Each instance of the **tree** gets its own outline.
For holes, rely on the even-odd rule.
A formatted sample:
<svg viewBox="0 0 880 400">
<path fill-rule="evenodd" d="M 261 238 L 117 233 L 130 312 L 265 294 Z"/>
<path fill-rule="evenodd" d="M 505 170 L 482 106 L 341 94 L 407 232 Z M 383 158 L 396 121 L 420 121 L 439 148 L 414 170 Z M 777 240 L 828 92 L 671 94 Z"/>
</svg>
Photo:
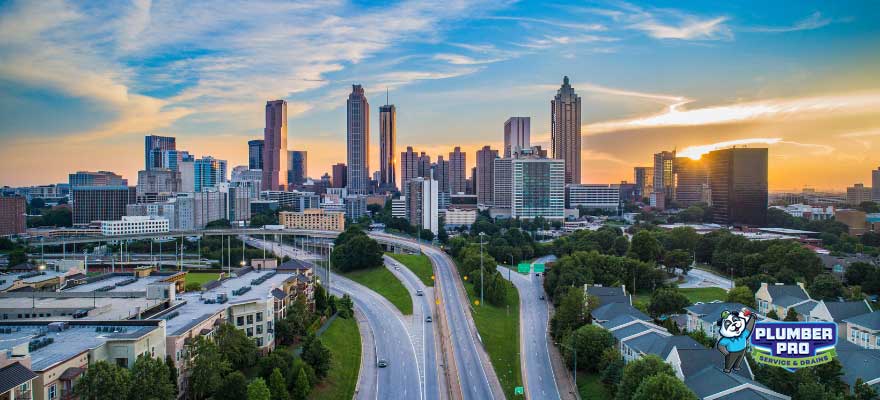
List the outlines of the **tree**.
<svg viewBox="0 0 880 400">
<path fill-rule="evenodd" d="M 200 400 L 210 398 L 220 388 L 223 382 L 223 378 L 230 369 L 230 364 L 222 354 L 214 342 L 202 336 L 196 336 L 187 347 L 187 352 L 191 358 L 188 362 L 190 365 L 189 385 L 190 397 L 195 400 Z"/>
<path fill-rule="evenodd" d="M 878 393 L 870 386 L 865 383 L 861 378 L 857 378 L 853 388 L 853 400 L 868 400 L 877 399 Z"/>
<path fill-rule="evenodd" d="M 271 400 L 290 400 L 290 396 L 287 389 L 286 381 L 282 374 L 280 369 L 275 368 L 272 373 L 269 379 L 269 389 L 271 393 Z"/>
<path fill-rule="evenodd" d="M 326 289 L 324 289 L 322 285 L 318 284 L 314 284 L 314 303 L 315 311 L 320 314 L 324 314 L 328 307 L 328 295 Z"/>
<path fill-rule="evenodd" d="M 681 400 L 697 400 L 697 396 L 680 380 L 674 376 L 663 374 L 658 374 L 650 377 L 640 383 L 632 398 L 634 400 L 672 399 Z"/>
<path fill-rule="evenodd" d="M 766 313 L 766 317 L 775 320 L 780 320 L 780 318 L 779 316 L 774 309 L 771 309 L 770 311 Z"/>
<path fill-rule="evenodd" d="M 314 369 L 316 374 L 319 379 L 323 379 L 327 374 L 329 370 L 331 361 L 331 355 L 329 350 L 322 344 L 321 340 L 317 338 L 313 335 L 309 335 L 304 343 L 301 358 Z"/>
<path fill-rule="evenodd" d="M 726 301 L 733 303 L 740 303 L 749 307 L 755 308 L 755 298 L 753 293 L 748 286 L 736 286 L 727 293 L 727 297 Z"/>
<path fill-rule="evenodd" d="M 178 384 L 178 370 L 175 364 L 174 360 L 170 355 L 166 355 L 165 359 L 165 363 L 168 369 L 169 373 L 169 377 L 174 387 L 174 393 L 177 394 L 179 389 Z"/>
<path fill-rule="evenodd" d="M 340 301 L 339 301 L 337 306 L 340 317 L 345 318 L 350 318 L 354 315 L 353 308 L 353 302 L 351 298 L 348 294 L 344 294 Z"/>
<path fill-rule="evenodd" d="M 551 319 L 550 324 L 551 335 L 558 340 L 569 335 L 569 333 L 577 329 L 581 326 L 587 323 L 587 311 L 584 305 L 584 291 L 579 287 L 569 288 L 560 301 L 555 313 Z"/>
<path fill-rule="evenodd" d="M 652 295 L 648 310 L 652 316 L 657 317 L 668 314 L 673 314 L 678 312 L 682 309 L 690 304 L 689 299 L 676 289 L 672 288 L 662 288 L 655 291 Z"/>
<path fill-rule="evenodd" d="M 271 400 L 271 393 L 264 380 L 258 377 L 251 382 L 247 387 L 247 400 Z"/>
<path fill-rule="evenodd" d="M 370 268 L 382 265 L 382 257 L 383 253 L 379 244 L 374 240 L 363 234 L 353 237 L 334 248 L 331 258 L 333 264 L 339 271 L 346 272 Z"/>
<path fill-rule="evenodd" d="M 202 288 L 201 283 L 197 282 L 189 282 L 185 284 L 185 290 L 186 292 L 190 292 L 201 291 Z"/>
<path fill-rule="evenodd" d="M 74 387 L 74 393 L 82 400 L 127 400 L 131 387 L 131 373 L 126 369 L 104 361 L 98 361 L 89 367 L 83 374 L 76 383 Z"/>
<path fill-rule="evenodd" d="M 297 374 L 293 387 L 292 392 L 294 400 L 306 400 L 311 390 L 311 386 L 308 378 L 306 372 L 305 368 L 301 368 Z"/>
<path fill-rule="evenodd" d="M 239 371 L 234 371 L 226 376 L 221 387 L 214 396 L 214 400 L 235 400 L 246 399 L 248 396 L 248 384 L 247 379 L 243 373 Z"/>
<path fill-rule="evenodd" d="M 614 345 L 614 338 L 609 331 L 594 325 L 586 325 L 579 328 L 571 334 L 568 342 L 571 348 L 576 349 L 577 361 L 578 368 L 591 372 L 596 372 L 604 350 Z M 568 363 L 572 365 L 574 358 L 574 352 L 563 347 L 565 357 Z"/>
<path fill-rule="evenodd" d="M 664 264 L 668 271 L 672 272 L 677 269 L 681 269 L 684 274 L 687 274 L 693 260 L 690 252 L 676 249 L 677 250 L 668 251 L 664 257 Z"/>
<path fill-rule="evenodd" d="M 646 262 L 656 262 L 659 258 L 662 250 L 660 244 L 651 232 L 643 230 L 635 234 L 632 239 L 629 252 L 631 257 Z"/>
<path fill-rule="evenodd" d="M 230 362 L 232 369 L 241 370 L 253 366 L 256 361 L 257 355 L 257 348 L 255 342 L 247 336 L 244 331 L 237 329 L 231 324 L 225 323 L 218 328 L 214 338 L 214 340 L 222 356 Z"/>
<path fill-rule="evenodd" d="M 205 225 L 205 229 L 217 229 L 230 228 L 231 226 L 230 221 L 227 219 L 217 219 L 219 220 L 214 220 L 209 222 Z"/>
<path fill-rule="evenodd" d="M 24 263 L 28 262 L 28 257 L 26 253 L 23 249 L 15 249 L 9 253 L 8 258 L 8 266 L 15 266 Z"/>
<path fill-rule="evenodd" d="M 266 225 L 271 225 L 279 223 L 276 214 L 262 213 L 251 214 L 251 218 L 249 223 L 250 227 L 262 227 Z"/>
<path fill-rule="evenodd" d="M 856 207 L 860 210 L 865 212 L 866 213 L 880 213 L 880 205 L 878 205 L 878 203 L 871 201 L 863 201 Z"/>
<path fill-rule="evenodd" d="M 136 360 L 131 370 L 131 378 L 132 388 L 149 388 L 149 391 L 139 390 L 132 390 L 127 400 L 172 400 L 176 398 L 176 392 L 175 387 L 171 380 L 168 367 L 161 359 L 155 358 L 145 355 L 139 355 Z"/>
<path fill-rule="evenodd" d="M 783 320 L 783 321 L 790 322 L 797 322 L 798 320 L 798 315 L 796 311 L 793 307 L 792 307 L 787 310 L 786 316 Z"/>
<path fill-rule="evenodd" d="M 825 273 L 817 276 L 813 281 L 809 288 L 809 292 L 812 298 L 819 300 L 831 300 L 843 296 L 844 290 L 842 283 L 835 277 L 830 274 Z"/>
<path fill-rule="evenodd" d="M 655 355 L 649 355 L 629 363 L 624 367 L 622 376 L 616 397 L 617 400 L 629 400 L 633 399 L 641 383 L 645 381 L 649 378 L 656 375 L 665 375 L 675 377 L 672 367 L 663 360 Z"/>
</svg>

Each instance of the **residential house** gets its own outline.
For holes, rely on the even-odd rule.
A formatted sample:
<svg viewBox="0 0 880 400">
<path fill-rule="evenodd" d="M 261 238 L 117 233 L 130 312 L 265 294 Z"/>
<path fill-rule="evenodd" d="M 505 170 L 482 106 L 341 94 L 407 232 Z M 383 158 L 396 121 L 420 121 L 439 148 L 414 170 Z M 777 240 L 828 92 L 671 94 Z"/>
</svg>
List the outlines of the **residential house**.
<svg viewBox="0 0 880 400">
<path fill-rule="evenodd" d="M 15 362 L 0 368 L 0 400 L 33 400 L 32 386 L 33 382 L 38 376 L 24 365 L 18 362 Z"/>
<path fill-rule="evenodd" d="M 697 330 L 702 331 L 708 336 L 715 339 L 719 338 L 718 331 L 717 320 L 721 318 L 721 313 L 726 310 L 731 311 L 738 311 L 747 307 L 740 303 L 733 303 L 716 301 L 714 302 L 704 303 L 700 302 L 685 308 L 687 315 L 687 331 L 692 332 Z M 748 308 L 753 312 L 755 310 Z"/>
<path fill-rule="evenodd" d="M 758 306 L 758 313 L 765 315 L 772 310 L 776 312 L 780 319 L 784 318 L 789 308 L 802 304 L 812 299 L 806 291 L 803 283 L 799 282 L 794 285 L 788 285 L 780 283 L 770 284 L 764 282 L 755 294 L 756 302 Z"/>
<path fill-rule="evenodd" d="M 844 333 L 847 340 L 852 343 L 866 349 L 880 349 L 880 311 L 875 311 L 851 317 L 844 319 L 845 325 Z"/>
<path fill-rule="evenodd" d="M 838 341 L 836 348 L 837 358 L 843 367 L 843 375 L 841 379 L 852 388 L 855 384 L 857 379 L 860 379 L 871 387 L 876 391 L 880 392 L 880 350 L 876 349 L 866 349 L 859 346 L 848 341 Z"/>
<path fill-rule="evenodd" d="M 632 304 L 630 294 L 629 296 L 626 291 L 624 284 L 619 287 L 605 287 L 599 284 L 584 284 L 584 291 L 588 303 L 590 298 L 594 298 L 598 300 L 598 304 L 593 305 L 587 304 L 591 308 L 597 308 L 600 306 L 615 303 L 619 303 Z"/>
<path fill-rule="evenodd" d="M 810 311 L 808 321 L 815 321 L 834 322 L 838 324 L 838 335 L 843 338 L 847 333 L 846 324 L 844 320 L 871 312 L 873 311 L 866 300 L 858 301 L 819 301 L 817 305 Z"/>
<path fill-rule="evenodd" d="M 593 310 L 591 314 L 593 320 L 593 324 L 600 325 L 617 317 L 624 315 L 628 315 L 640 320 L 649 322 L 653 320 L 641 311 L 626 303 L 611 303 L 609 304 L 603 305 Z"/>
</svg>

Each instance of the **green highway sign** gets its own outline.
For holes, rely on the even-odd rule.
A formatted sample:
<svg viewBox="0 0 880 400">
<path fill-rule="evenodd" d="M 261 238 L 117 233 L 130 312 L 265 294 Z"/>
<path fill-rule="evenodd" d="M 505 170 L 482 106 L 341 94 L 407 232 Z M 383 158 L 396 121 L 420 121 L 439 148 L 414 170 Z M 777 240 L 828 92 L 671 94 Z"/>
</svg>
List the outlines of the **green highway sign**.
<svg viewBox="0 0 880 400">
<path fill-rule="evenodd" d="M 530 264 L 526 263 L 522 263 L 518 264 L 518 272 L 521 273 L 529 273 L 530 271 Z"/>
<path fill-rule="evenodd" d="M 520 386 L 518 386 L 514 388 L 514 394 L 517 395 L 524 395 L 524 387 Z"/>
<path fill-rule="evenodd" d="M 542 273 L 545 272 L 545 264 L 541 263 L 538 263 L 534 264 L 534 272 L 538 273 Z"/>
</svg>

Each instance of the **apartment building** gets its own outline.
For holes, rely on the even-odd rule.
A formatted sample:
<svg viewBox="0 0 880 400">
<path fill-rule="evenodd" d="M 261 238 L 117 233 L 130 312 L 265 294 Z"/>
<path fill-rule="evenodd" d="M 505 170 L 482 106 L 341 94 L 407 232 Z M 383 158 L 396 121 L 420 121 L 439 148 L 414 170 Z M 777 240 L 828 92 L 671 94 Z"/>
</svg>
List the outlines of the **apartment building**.
<svg viewBox="0 0 880 400">
<path fill-rule="evenodd" d="M 332 231 L 344 231 L 345 227 L 345 213 L 337 212 L 329 212 L 323 209 L 317 208 L 307 209 L 301 212 L 279 212 L 279 223 L 289 229 L 323 230 Z"/>
</svg>

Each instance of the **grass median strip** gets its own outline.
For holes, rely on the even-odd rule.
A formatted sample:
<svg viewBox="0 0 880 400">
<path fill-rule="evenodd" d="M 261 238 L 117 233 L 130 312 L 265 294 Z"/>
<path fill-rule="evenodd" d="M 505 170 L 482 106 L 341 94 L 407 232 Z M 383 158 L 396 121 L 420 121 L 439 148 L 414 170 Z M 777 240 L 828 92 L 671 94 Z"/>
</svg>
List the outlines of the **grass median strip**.
<svg viewBox="0 0 880 400">
<path fill-rule="evenodd" d="M 434 274 L 432 265 L 428 257 L 424 255 L 401 254 L 385 253 L 404 265 L 408 268 L 427 286 L 433 286 L 433 281 L 432 277 Z"/>
<path fill-rule="evenodd" d="M 322 383 L 313 390 L 309 397 L 311 399 L 349 400 L 353 397 L 358 378 L 361 355 L 361 339 L 355 319 L 336 318 L 320 338 L 324 346 L 328 348 L 332 355 L 331 367 L 327 377 Z"/>
<path fill-rule="evenodd" d="M 413 310 L 412 300 L 408 291 L 398 279 L 388 270 L 383 266 L 363 270 L 353 271 L 342 274 L 344 276 L 369 288 L 387 299 L 400 310 L 403 315 L 411 315 Z"/>
<path fill-rule="evenodd" d="M 499 307 L 487 303 L 481 306 L 474 305 L 474 301 L 479 299 L 479 286 L 475 290 L 472 284 L 465 282 L 466 287 L 472 308 L 474 321 L 488 355 L 505 394 L 508 399 L 515 399 L 514 388 L 523 385 L 521 370 L 519 350 L 519 296 L 516 289 L 511 284 L 507 293 L 506 304 Z"/>
</svg>

